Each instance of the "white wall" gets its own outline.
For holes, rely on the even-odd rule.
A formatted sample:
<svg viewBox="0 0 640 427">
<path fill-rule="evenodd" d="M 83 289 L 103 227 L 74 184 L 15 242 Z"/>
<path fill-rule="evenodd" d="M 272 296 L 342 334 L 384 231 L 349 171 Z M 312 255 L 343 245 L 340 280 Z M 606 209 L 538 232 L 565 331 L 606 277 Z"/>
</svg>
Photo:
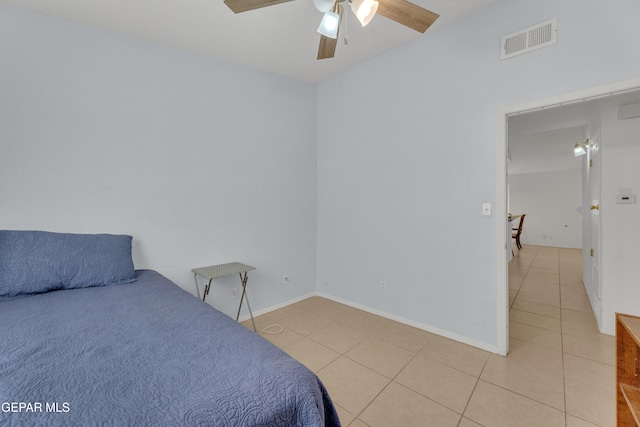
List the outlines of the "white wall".
<svg viewBox="0 0 640 427">
<path fill-rule="evenodd" d="M 636 22 L 640 12 L 639 1 L 555 0 L 507 0 L 429 34 L 400 49 L 318 85 L 318 289 L 337 298 L 358 303 L 487 348 L 497 345 L 497 261 L 496 236 L 505 219 L 481 216 L 482 202 L 497 203 L 497 151 L 505 121 L 498 114 L 510 106 L 640 76 L 640 27 Z M 504 61 L 499 61 L 500 37 L 554 17 L 558 18 L 558 44 Z M 378 291 L 380 280 L 388 281 L 388 292 Z"/>
<path fill-rule="evenodd" d="M 640 241 L 640 204 L 624 205 L 615 203 L 615 195 L 630 192 L 640 197 L 640 118 L 621 120 L 617 120 L 617 105 L 610 103 L 602 108 L 601 179 L 601 197 L 602 285 L 602 318 L 601 331 L 610 334 L 615 334 L 615 312 L 640 315 Z"/>
<path fill-rule="evenodd" d="M 315 142 L 316 86 L 214 61 L 0 4 L 0 228 L 84 232 L 128 233 L 134 235 L 134 261 L 137 268 L 154 268 L 195 294 L 191 268 L 222 262 L 241 261 L 258 267 L 248 276 L 253 311 L 315 292 L 316 157 Z M 239 300 L 231 300 L 229 288 L 241 285 L 237 276 L 221 280 L 207 301 L 233 315 Z M 282 275 L 287 273 L 292 282 L 283 287 Z"/>
<path fill-rule="evenodd" d="M 507 178 L 510 186 L 510 208 L 512 213 L 517 214 L 526 213 L 521 242 L 525 244 L 572 248 L 582 248 L 582 182 L 581 169 L 511 175 Z"/>
</svg>

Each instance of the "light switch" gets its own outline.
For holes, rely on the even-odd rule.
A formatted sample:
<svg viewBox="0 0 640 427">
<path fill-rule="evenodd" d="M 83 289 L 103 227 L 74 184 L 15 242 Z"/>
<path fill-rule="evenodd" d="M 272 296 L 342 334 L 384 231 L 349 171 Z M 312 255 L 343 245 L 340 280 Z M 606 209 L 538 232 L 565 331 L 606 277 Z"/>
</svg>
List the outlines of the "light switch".
<svg viewBox="0 0 640 427">
<path fill-rule="evenodd" d="M 482 208 L 482 215 L 485 216 L 491 216 L 491 203 L 483 203 Z"/>
</svg>

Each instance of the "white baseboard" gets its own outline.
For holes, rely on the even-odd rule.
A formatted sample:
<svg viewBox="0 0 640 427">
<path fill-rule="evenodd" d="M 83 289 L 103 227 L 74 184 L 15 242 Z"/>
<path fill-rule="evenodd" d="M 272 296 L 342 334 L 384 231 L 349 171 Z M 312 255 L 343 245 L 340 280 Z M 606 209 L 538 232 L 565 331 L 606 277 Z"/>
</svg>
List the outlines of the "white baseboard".
<svg viewBox="0 0 640 427">
<path fill-rule="evenodd" d="M 312 292 L 300 297 L 257 311 L 253 313 L 255 317 L 265 314 L 312 297 L 317 296 L 349 306 L 376 315 L 441 336 L 447 338 L 493 353 L 498 353 L 497 346 L 488 345 L 488 344 L 425 324 L 413 321 L 409 319 L 369 307 L 320 292 Z M 244 321 L 251 318 L 248 314 L 240 317 L 240 321 Z"/>
<path fill-rule="evenodd" d="M 316 295 L 363 311 L 364 311 L 410 326 L 447 338 L 487 351 L 498 354 L 497 347 L 447 331 L 425 324 L 379 310 L 375 309 L 356 303 L 339 298 L 320 292 Z"/>
<path fill-rule="evenodd" d="M 296 303 L 317 295 L 316 291 L 287 301 L 256 311 L 253 312 L 253 316 L 256 317 L 263 315 L 276 310 Z M 248 313 L 240 316 L 239 318 L 239 322 L 243 322 L 251 318 Z"/>
</svg>

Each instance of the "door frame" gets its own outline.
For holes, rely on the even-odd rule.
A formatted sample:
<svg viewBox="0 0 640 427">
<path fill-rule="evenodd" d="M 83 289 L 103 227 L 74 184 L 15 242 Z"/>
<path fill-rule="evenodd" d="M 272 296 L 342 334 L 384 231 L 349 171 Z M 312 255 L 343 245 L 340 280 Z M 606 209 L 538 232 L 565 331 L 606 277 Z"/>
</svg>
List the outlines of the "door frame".
<svg viewBox="0 0 640 427">
<path fill-rule="evenodd" d="M 507 163 L 508 143 L 507 120 L 510 116 L 536 111 L 553 107 L 558 107 L 617 95 L 636 90 L 640 87 L 640 78 L 631 79 L 581 90 L 510 106 L 499 111 L 498 122 L 497 167 L 497 198 L 496 202 L 497 234 L 496 251 L 497 257 L 497 339 L 496 346 L 498 354 L 506 356 L 509 350 L 509 309 L 508 264 L 506 258 L 506 251 L 511 249 L 511 236 L 507 236 L 507 228 L 505 223 L 507 216 Z M 604 284 L 600 283 L 601 289 Z"/>
</svg>

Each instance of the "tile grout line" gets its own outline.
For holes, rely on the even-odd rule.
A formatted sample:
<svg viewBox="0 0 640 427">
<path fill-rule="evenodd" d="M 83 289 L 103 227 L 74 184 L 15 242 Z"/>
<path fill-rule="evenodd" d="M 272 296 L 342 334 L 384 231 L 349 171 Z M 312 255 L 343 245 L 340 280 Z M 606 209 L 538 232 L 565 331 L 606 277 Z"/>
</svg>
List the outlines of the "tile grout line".
<svg viewBox="0 0 640 427">
<path fill-rule="evenodd" d="M 568 424 L 567 403 L 566 383 L 565 368 L 564 337 L 562 319 L 563 321 L 562 304 L 562 286 L 560 282 L 560 270 L 559 268 L 558 277 L 560 305 L 560 333 L 561 349 L 562 371 L 563 394 L 564 414 L 565 426 L 569 425 Z M 560 256 L 558 256 L 558 261 L 560 265 Z"/>
<path fill-rule="evenodd" d="M 479 383 L 481 377 L 488 363 L 491 356 L 489 356 L 485 362 L 477 378 L 476 382 L 462 411 L 460 421 L 459 419 L 458 426 L 459 427 L 459 426 L 465 416 L 466 411 L 473 396 Z M 474 420 L 470 418 L 467 418 L 477 424 L 480 424 Z"/>
<path fill-rule="evenodd" d="M 391 383 L 394 383 L 397 377 L 418 355 L 428 344 L 427 341 L 410 359 L 390 380 L 367 404 L 357 415 L 355 415 L 354 421 L 358 420 L 362 422 L 367 425 L 369 425 L 363 421 L 359 418 L 376 399 L 388 388 Z M 422 396 L 448 409 L 450 409 L 440 403 L 433 400 L 412 389 L 405 386 L 400 383 L 396 383 L 396 384 Z M 369 367 L 366 366 L 359 362 L 348 357 L 346 353 L 341 355 L 354 362 L 362 366 L 387 378 L 385 375 L 378 372 Z"/>
<path fill-rule="evenodd" d="M 560 328 L 561 350 L 562 367 L 563 385 L 563 400 L 564 410 L 562 410 L 566 427 L 567 424 L 566 399 L 565 385 L 564 370 L 564 355 L 562 337 L 562 310 L 560 306 Z M 490 383 L 495 386 L 511 392 L 527 399 L 531 400 L 548 407 L 554 409 L 558 410 L 558 409 L 543 402 L 540 402 L 532 398 L 513 391 L 503 387 L 496 384 Z M 535 260 L 538 255 L 539 247 L 538 249 L 533 257 L 526 274 L 525 275 L 522 282 L 523 283 L 531 268 Z M 558 291 L 561 298 L 560 285 L 560 272 L 558 267 Z M 522 283 L 515 297 L 514 302 L 518 295 L 522 286 Z M 559 260 L 559 252 L 558 254 L 558 262 Z M 559 304 L 561 305 L 561 299 Z"/>
<path fill-rule="evenodd" d="M 580 312 L 576 310 L 568 309 L 562 307 L 562 285 L 559 278 L 560 288 L 560 302 L 561 308 L 560 312 L 561 328 L 561 334 L 562 356 L 562 362 L 563 370 L 562 368 L 563 382 L 564 405 L 565 407 L 565 427 L 568 426 L 568 418 L 569 414 L 567 409 L 567 394 L 566 390 L 567 384 L 566 385 L 565 366 L 564 334 L 562 327 L 563 310 L 566 310 Z M 596 425 L 592 421 L 588 421 L 578 416 L 572 415 L 574 417 L 590 423 Z M 571 355 L 574 357 L 578 357 L 587 360 L 593 361 L 593 360 L 576 355 Z M 598 363 L 602 363 L 597 361 L 596 361 Z"/>
<path fill-rule="evenodd" d="M 528 274 L 534 259 L 537 255 L 539 248 L 537 248 L 535 253 L 531 261 L 528 265 L 525 273 L 521 280 L 513 300 L 510 305 L 509 307 L 509 311 L 511 311 L 521 289 L 525 279 Z"/>
<path fill-rule="evenodd" d="M 562 321 L 562 303 L 560 285 L 560 269 L 558 268 L 558 289 L 560 301 L 560 338 L 561 348 L 560 346 L 562 365 L 563 396 L 563 404 L 564 408 L 563 413 L 565 427 L 567 426 L 567 412 L 566 393 L 566 389 L 564 363 L 564 349 L 563 344 Z M 538 403 L 549 407 L 557 410 L 557 409 L 543 402 L 540 402 L 527 396 L 512 391 L 495 384 L 493 385 L 512 392 L 519 395 L 523 397 L 534 401 Z M 526 274 L 523 278 L 522 283 L 524 283 L 524 281 L 529 272 L 529 271 L 535 260 L 538 255 L 538 249 L 533 257 Z M 514 299 L 514 304 L 516 298 L 520 291 L 522 284 L 521 284 L 516 295 Z M 558 263 L 560 257 L 558 252 Z"/>
</svg>

